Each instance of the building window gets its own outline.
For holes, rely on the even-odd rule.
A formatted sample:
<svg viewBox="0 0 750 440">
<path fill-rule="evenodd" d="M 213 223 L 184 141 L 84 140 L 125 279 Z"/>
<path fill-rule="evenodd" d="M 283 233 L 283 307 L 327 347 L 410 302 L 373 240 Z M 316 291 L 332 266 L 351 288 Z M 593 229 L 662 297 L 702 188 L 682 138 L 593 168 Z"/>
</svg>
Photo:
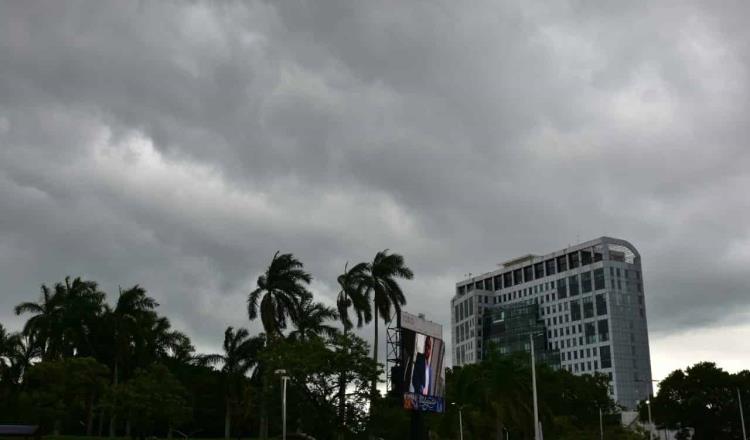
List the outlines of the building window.
<svg viewBox="0 0 750 440">
<path fill-rule="evenodd" d="M 577 296 L 579 293 L 579 288 L 578 277 L 577 275 L 573 275 L 569 277 L 568 278 L 569 290 L 569 294 L 572 298 L 572 296 Z"/>
<path fill-rule="evenodd" d="M 604 294 L 597 294 L 595 296 L 596 310 L 597 316 L 602 316 L 607 314 L 607 307 L 606 300 Z"/>
<path fill-rule="evenodd" d="M 604 342 L 609 340 L 609 333 L 608 322 L 605 318 L 605 320 L 599 320 L 597 323 L 598 328 L 599 338 L 601 342 Z"/>
<path fill-rule="evenodd" d="M 585 339 L 587 344 L 597 343 L 596 333 L 596 329 L 594 324 L 593 322 L 591 323 L 586 323 L 584 329 L 585 327 Z M 590 350 L 591 349 L 587 350 L 587 351 L 590 356 Z"/>
<path fill-rule="evenodd" d="M 465 286 L 459 286 L 458 289 L 458 293 L 459 295 L 463 295 L 465 292 Z"/>
<path fill-rule="evenodd" d="M 594 289 L 596 290 L 600 290 L 605 288 L 605 283 L 604 272 L 603 268 L 599 268 L 594 270 Z"/>
<path fill-rule="evenodd" d="M 534 265 L 535 278 L 538 279 L 542 278 L 545 276 L 544 271 L 544 264 L 543 262 L 539 262 Z"/>
<path fill-rule="evenodd" d="M 592 279 L 591 272 L 586 271 L 588 272 L 585 272 L 581 273 L 581 285 L 582 291 L 583 293 L 587 293 L 592 291 Z"/>
<path fill-rule="evenodd" d="M 609 345 L 600 347 L 600 363 L 602 368 L 611 368 L 612 364 L 611 363 L 611 349 Z"/>
<path fill-rule="evenodd" d="M 555 261 L 554 259 L 550 259 L 545 261 L 545 265 L 546 273 L 547 276 L 552 275 L 556 273 L 555 266 Z"/>
<path fill-rule="evenodd" d="M 563 272 L 567 270 L 567 259 L 565 255 L 556 258 L 558 272 Z"/>
<path fill-rule="evenodd" d="M 581 320 L 581 316 L 580 301 L 578 300 L 574 300 L 570 302 L 570 316 L 572 321 L 579 321 Z"/>
<path fill-rule="evenodd" d="M 484 288 L 484 286 L 483 281 L 480 280 L 475 282 L 475 289 L 479 289 L 480 290 Z"/>
<path fill-rule="evenodd" d="M 516 285 L 520 284 L 523 282 L 522 277 L 522 269 L 517 269 L 513 271 L 513 284 Z"/>
<path fill-rule="evenodd" d="M 580 251 L 581 259 L 581 265 L 583 266 L 588 265 L 592 263 L 592 255 L 590 250 L 582 250 Z"/>
<path fill-rule="evenodd" d="M 590 318 L 594 316 L 594 305 L 593 298 L 589 296 L 590 297 L 587 297 L 583 298 L 583 312 L 584 318 Z"/>
<path fill-rule="evenodd" d="M 524 280 L 524 282 L 528 282 L 533 280 L 533 270 L 532 266 L 527 266 L 523 268 Z"/>
<path fill-rule="evenodd" d="M 578 267 L 580 264 L 579 255 L 577 251 L 569 254 L 568 255 L 569 269 L 573 269 Z"/>
<path fill-rule="evenodd" d="M 492 278 L 488 278 L 484 280 L 484 289 L 488 291 L 493 291 L 495 290 L 492 285 Z"/>
<path fill-rule="evenodd" d="M 494 290 L 497 291 L 502 289 L 502 276 L 500 275 L 498 275 L 494 277 Z"/>
<path fill-rule="evenodd" d="M 557 284 L 557 296 L 560 300 L 567 297 L 567 288 L 566 284 L 562 278 Z"/>
</svg>

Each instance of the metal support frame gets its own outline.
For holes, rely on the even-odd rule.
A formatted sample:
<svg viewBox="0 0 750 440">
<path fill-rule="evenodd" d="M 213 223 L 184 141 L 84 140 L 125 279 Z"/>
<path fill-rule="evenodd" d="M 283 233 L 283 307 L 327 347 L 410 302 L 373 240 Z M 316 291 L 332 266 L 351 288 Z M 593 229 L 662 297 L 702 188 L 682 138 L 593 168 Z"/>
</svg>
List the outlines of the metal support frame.
<svg viewBox="0 0 750 440">
<path fill-rule="evenodd" d="M 397 367 L 401 366 L 401 334 L 400 321 L 395 314 L 390 321 L 391 323 L 396 322 L 397 326 L 391 326 L 387 327 L 386 338 L 386 381 L 388 393 L 393 389 L 393 384 L 392 371 L 393 367 Z"/>
</svg>

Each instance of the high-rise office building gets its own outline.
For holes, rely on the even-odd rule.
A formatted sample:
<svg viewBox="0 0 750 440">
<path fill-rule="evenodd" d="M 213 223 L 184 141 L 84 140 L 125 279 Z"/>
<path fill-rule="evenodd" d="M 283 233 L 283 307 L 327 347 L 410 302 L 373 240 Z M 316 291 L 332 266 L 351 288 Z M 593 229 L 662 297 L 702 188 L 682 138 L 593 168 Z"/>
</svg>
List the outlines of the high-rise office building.
<svg viewBox="0 0 750 440">
<path fill-rule="evenodd" d="M 527 255 L 502 263 L 497 270 L 470 277 L 456 284 L 455 296 L 451 299 L 452 358 L 455 366 L 478 362 L 490 347 L 502 352 L 529 350 L 528 337 L 533 332 L 535 345 L 543 344 L 545 356 L 552 364 L 576 374 L 605 373 L 610 379 L 610 394 L 617 403 L 631 409 L 652 393 L 650 357 L 641 262 L 640 255 L 634 246 L 623 240 L 606 236 L 541 256 Z"/>
</svg>

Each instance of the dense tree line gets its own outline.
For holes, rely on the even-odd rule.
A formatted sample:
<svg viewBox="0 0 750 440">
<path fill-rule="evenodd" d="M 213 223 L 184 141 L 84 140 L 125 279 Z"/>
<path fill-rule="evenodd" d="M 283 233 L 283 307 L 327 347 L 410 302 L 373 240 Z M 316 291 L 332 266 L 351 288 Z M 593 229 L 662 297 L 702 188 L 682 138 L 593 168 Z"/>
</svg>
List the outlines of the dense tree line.
<svg viewBox="0 0 750 440">
<path fill-rule="evenodd" d="M 17 305 L 15 313 L 28 318 L 21 332 L 11 332 L 0 325 L 0 423 L 38 423 L 49 433 L 144 437 L 150 435 L 211 436 L 238 437 L 252 434 L 264 439 L 280 430 L 278 418 L 268 416 L 281 405 L 277 369 L 285 369 L 289 378 L 289 427 L 325 437 L 354 438 L 368 431 L 368 408 L 380 397 L 376 385 L 382 372 L 375 347 L 371 358 L 368 343 L 350 333 L 355 324 L 348 315 L 355 314 L 358 328 L 377 319 L 387 320 L 407 302 L 397 279 L 411 279 L 413 275 L 401 256 L 386 251 L 378 252 L 372 262 L 358 263 L 338 277 L 340 289 L 335 308 L 316 302 L 308 288 L 312 277 L 292 254 L 276 254 L 248 296 L 247 309 L 249 320 L 260 319 L 264 332 L 252 336 L 245 328 L 226 328 L 222 354 L 197 354 L 188 336 L 172 327 L 168 318 L 158 313 L 159 304 L 139 285 L 120 291 L 112 304 L 95 281 L 67 278 L 51 287 L 43 285 L 39 299 Z"/>
</svg>

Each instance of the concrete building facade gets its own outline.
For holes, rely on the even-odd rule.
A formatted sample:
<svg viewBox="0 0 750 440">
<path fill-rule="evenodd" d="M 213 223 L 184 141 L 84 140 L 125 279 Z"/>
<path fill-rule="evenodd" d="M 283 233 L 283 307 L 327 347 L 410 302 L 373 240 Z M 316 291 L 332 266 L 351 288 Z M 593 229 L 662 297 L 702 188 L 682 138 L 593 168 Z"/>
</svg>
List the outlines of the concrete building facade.
<svg viewBox="0 0 750 440">
<path fill-rule="evenodd" d="M 641 258 L 636 248 L 626 240 L 603 237 L 541 256 L 527 255 L 502 263 L 497 270 L 473 276 L 456 283 L 454 296 L 451 301 L 451 326 L 454 367 L 479 362 L 490 347 L 490 335 L 483 335 L 483 317 L 487 314 L 504 316 L 496 311 L 525 304 L 535 306 L 544 334 L 541 341 L 550 351 L 560 351 L 560 366 L 575 374 L 602 373 L 610 377 L 610 394 L 617 403 L 631 409 L 652 393 L 650 357 Z"/>
</svg>

